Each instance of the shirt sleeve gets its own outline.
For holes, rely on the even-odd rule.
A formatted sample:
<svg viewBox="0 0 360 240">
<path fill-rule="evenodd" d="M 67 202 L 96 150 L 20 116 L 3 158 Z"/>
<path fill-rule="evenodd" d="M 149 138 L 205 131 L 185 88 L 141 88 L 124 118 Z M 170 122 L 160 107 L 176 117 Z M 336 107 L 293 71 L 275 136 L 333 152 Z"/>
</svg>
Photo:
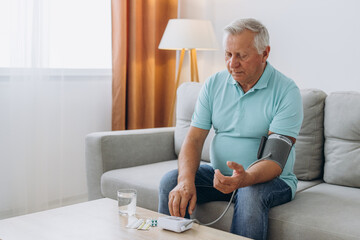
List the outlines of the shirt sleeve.
<svg viewBox="0 0 360 240">
<path fill-rule="evenodd" d="M 192 117 L 191 126 L 207 130 L 211 130 L 212 122 L 211 118 L 212 114 L 211 107 L 211 103 L 209 93 L 209 81 L 206 81 L 202 87 L 199 94 Z"/>
<path fill-rule="evenodd" d="M 298 87 L 294 87 L 289 90 L 285 95 L 280 101 L 279 106 L 276 111 L 275 115 L 270 125 L 269 131 L 296 138 L 298 135 L 301 128 L 302 123 L 303 119 L 303 108 L 301 95 Z"/>
</svg>

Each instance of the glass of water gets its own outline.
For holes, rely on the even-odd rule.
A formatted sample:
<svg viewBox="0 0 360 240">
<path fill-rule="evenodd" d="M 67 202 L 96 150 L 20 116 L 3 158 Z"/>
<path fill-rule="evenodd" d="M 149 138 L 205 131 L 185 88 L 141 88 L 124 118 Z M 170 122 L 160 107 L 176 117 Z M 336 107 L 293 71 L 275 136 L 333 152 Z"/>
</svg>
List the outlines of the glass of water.
<svg viewBox="0 0 360 240">
<path fill-rule="evenodd" d="M 137 192 L 135 189 L 121 189 L 117 191 L 117 197 L 118 201 L 119 213 L 122 215 L 126 215 L 131 216 L 135 215 L 136 210 L 136 206 Z"/>
</svg>

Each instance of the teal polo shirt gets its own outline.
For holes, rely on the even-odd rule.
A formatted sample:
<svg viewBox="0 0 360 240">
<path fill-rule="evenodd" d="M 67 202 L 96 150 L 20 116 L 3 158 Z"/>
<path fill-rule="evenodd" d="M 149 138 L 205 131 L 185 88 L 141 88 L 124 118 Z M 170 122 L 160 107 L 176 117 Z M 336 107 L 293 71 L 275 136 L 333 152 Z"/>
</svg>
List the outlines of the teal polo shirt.
<svg viewBox="0 0 360 240">
<path fill-rule="evenodd" d="M 219 169 L 223 174 L 228 176 L 232 175 L 232 170 L 226 164 L 227 161 L 233 161 L 242 165 L 246 169 L 257 160 L 257 153 L 262 136 L 267 136 L 269 131 L 280 134 L 297 138 L 303 119 L 303 112 L 302 101 L 299 89 L 294 82 L 267 63 L 264 71 L 260 79 L 248 92 L 244 93 L 241 87 L 226 70 L 217 73 L 210 77 L 203 85 L 198 98 L 192 118 L 191 126 L 208 130 L 213 127 L 215 131 L 215 135 L 212 141 L 210 149 L 210 158 L 213 169 Z M 280 177 L 291 187 L 294 198 L 297 186 L 297 179 L 293 171 L 295 159 L 295 148 L 293 147 L 290 153 L 286 164 Z"/>
</svg>

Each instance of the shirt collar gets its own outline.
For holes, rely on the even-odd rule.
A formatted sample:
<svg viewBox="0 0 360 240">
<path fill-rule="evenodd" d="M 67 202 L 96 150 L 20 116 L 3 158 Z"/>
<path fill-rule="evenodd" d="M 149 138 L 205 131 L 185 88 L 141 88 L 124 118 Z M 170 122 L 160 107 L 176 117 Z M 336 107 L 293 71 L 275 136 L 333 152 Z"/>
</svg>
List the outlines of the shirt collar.
<svg viewBox="0 0 360 240">
<path fill-rule="evenodd" d="M 274 69 L 271 65 L 271 64 L 267 62 L 266 66 L 263 73 L 260 78 L 258 82 L 257 82 L 253 88 L 254 89 L 262 89 L 267 87 L 269 81 L 272 74 L 274 70 Z"/>
<path fill-rule="evenodd" d="M 274 70 L 274 69 L 271 64 L 267 62 L 266 66 L 263 73 L 260 78 L 258 82 L 251 88 L 254 89 L 262 89 L 267 87 L 269 80 Z M 235 81 L 229 73 L 228 83 L 235 85 L 237 85 L 238 84 L 236 80 Z"/>
</svg>

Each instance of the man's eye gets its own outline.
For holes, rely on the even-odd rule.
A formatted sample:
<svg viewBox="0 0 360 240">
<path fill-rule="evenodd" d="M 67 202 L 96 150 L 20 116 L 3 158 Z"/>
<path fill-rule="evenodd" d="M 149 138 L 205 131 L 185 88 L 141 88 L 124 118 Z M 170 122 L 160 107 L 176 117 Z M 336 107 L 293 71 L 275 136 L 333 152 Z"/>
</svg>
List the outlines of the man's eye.
<svg viewBox="0 0 360 240">
<path fill-rule="evenodd" d="M 225 53 L 225 57 L 231 57 L 231 53 Z"/>
</svg>

